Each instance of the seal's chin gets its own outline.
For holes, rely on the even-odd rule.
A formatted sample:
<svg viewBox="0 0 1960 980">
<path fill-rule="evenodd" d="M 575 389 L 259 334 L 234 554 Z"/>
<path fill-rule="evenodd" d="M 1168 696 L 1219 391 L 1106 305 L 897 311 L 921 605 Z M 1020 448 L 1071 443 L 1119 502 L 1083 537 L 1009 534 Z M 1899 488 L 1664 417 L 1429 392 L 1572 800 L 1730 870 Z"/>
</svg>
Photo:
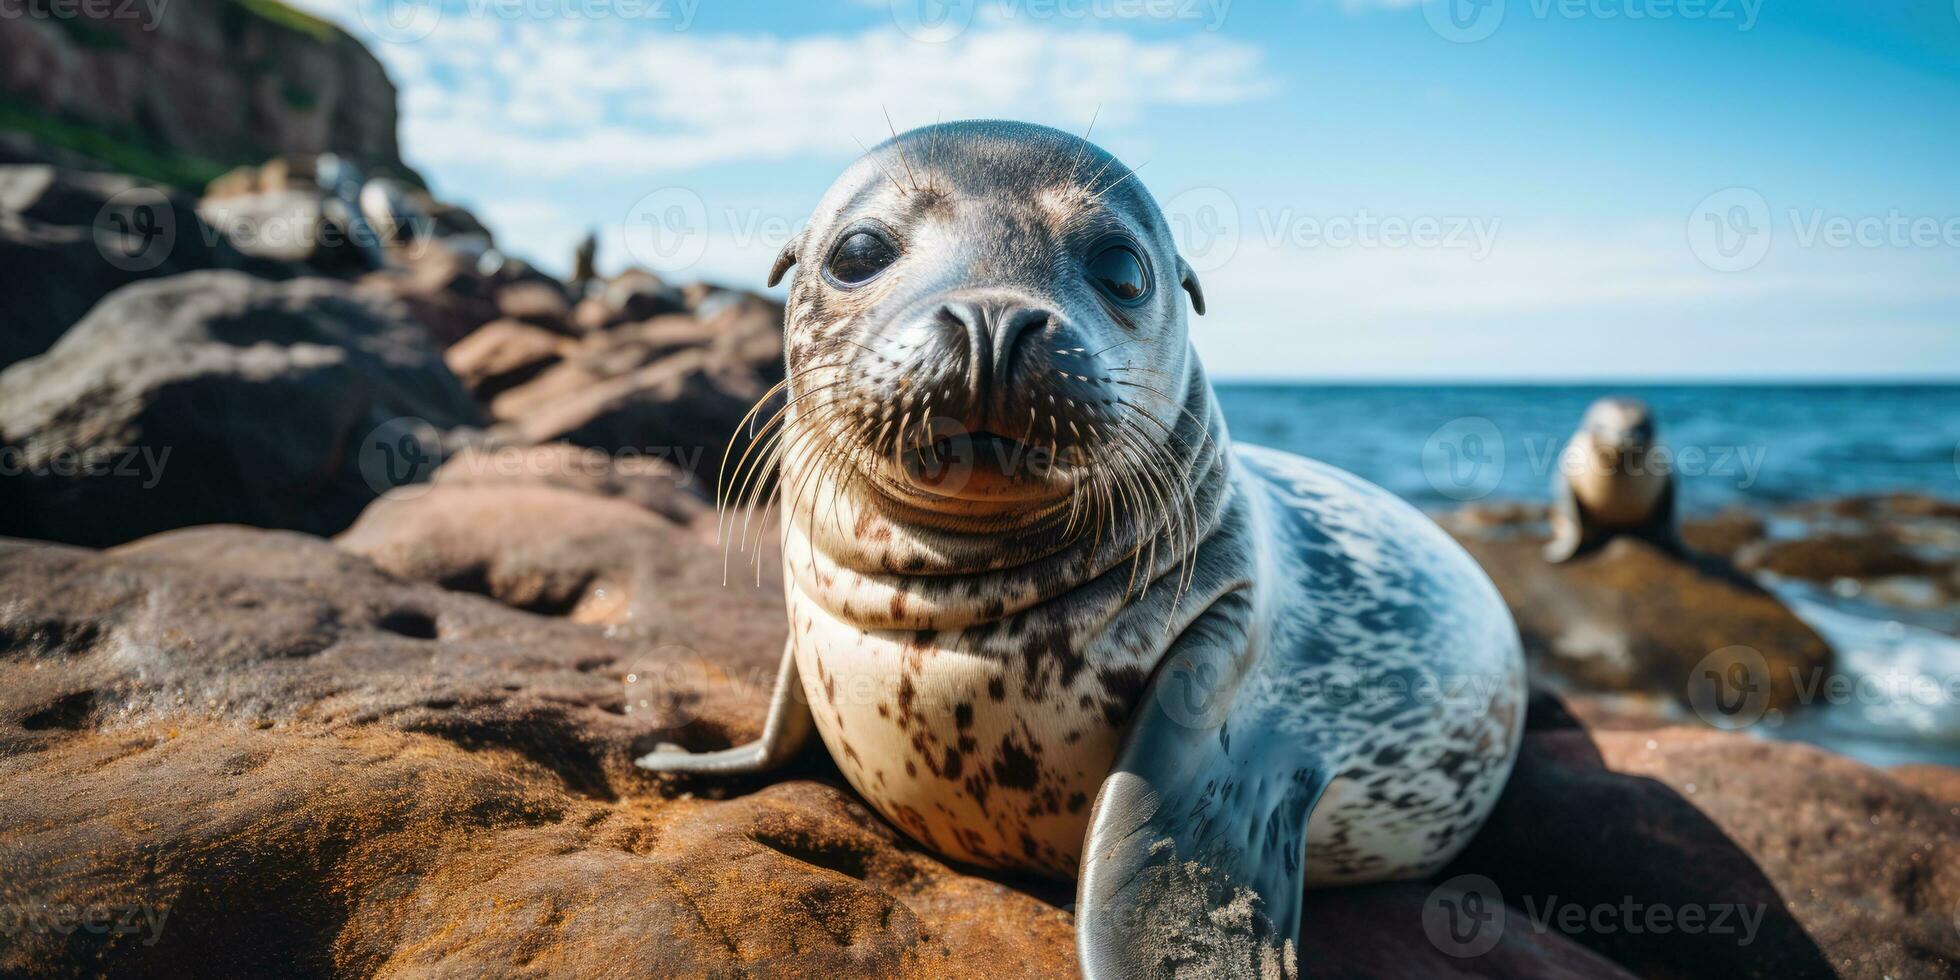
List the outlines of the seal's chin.
<svg viewBox="0 0 1960 980">
<path fill-rule="evenodd" d="M 1051 447 L 1029 444 L 1017 438 L 993 432 L 957 432 L 913 447 L 897 455 L 897 470 L 907 489 L 925 498 L 959 501 L 1024 502 L 1051 500 L 1066 496 L 1075 482 L 1075 468 L 1067 460 L 1066 452 L 1058 457 Z"/>
</svg>

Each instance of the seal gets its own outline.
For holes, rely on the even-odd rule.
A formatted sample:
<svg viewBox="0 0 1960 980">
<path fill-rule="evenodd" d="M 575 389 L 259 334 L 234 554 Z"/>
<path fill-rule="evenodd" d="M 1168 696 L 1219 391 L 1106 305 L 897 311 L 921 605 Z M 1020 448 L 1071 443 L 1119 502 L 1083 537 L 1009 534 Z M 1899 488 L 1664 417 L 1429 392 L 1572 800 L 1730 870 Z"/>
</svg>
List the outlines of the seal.
<svg viewBox="0 0 1960 980">
<path fill-rule="evenodd" d="M 725 475 L 730 539 L 747 539 L 756 498 L 773 495 L 780 513 L 790 633 L 762 740 L 715 753 L 653 752 L 640 765 L 670 772 L 754 772 L 783 763 L 815 732 L 848 781 L 879 812 L 917 841 L 953 860 L 1078 880 L 1078 951 L 1090 977 L 1294 974 L 1303 887 L 1428 875 L 1461 850 L 1498 798 L 1519 744 L 1526 689 L 1517 629 L 1489 578 L 1448 536 L 1409 504 L 1342 471 L 1286 454 L 1233 444 L 1187 333 L 1185 302 L 1202 315 L 1206 298 L 1158 207 L 1127 167 L 1083 138 L 1028 124 L 989 121 L 941 124 L 895 136 L 850 166 L 776 261 L 770 283 L 796 268 L 786 306 L 786 387 L 755 410 L 757 439 Z"/>
<path fill-rule="evenodd" d="M 1604 397 L 1591 404 L 1563 452 L 1553 480 L 1552 537 L 1544 549 L 1545 560 L 1558 564 L 1593 550 L 1620 533 L 1643 538 L 1677 554 L 1685 552 L 1676 524 L 1674 483 L 1670 469 L 1658 457 L 1659 443 L 1653 414 L 1642 401 L 1622 397 Z"/>
</svg>

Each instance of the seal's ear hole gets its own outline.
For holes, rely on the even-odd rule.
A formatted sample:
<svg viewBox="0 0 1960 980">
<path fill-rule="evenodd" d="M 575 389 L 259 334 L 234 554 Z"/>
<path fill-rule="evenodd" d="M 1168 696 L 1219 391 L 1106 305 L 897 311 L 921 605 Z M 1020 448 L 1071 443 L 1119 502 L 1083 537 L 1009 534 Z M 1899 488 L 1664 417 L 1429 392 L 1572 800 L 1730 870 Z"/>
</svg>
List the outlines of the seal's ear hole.
<svg viewBox="0 0 1960 980">
<path fill-rule="evenodd" d="M 785 245 L 776 258 L 769 275 L 767 285 L 772 288 L 778 284 L 789 269 L 797 263 L 796 251 L 801 237 L 797 236 Z"/>
<path fill-rule="evenodd" d="M 1178 266 L 1181 286 L 1186 290 L 1190 297 L 1194 311 L 1197 315 L 1204 315 L 1206 311 L 1206 305 L 1202 287 L 1196 274 L 1183 259 L 1179 257 Z"/>
</svg>

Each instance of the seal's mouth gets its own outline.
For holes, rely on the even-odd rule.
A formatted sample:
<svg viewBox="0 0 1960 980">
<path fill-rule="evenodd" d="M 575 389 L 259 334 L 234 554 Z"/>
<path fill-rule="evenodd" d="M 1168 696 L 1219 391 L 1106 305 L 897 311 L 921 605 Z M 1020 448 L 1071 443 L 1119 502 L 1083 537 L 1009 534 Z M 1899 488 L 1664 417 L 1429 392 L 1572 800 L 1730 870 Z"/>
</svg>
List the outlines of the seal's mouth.
<svg viewBox="0 0 1960 980">
<path fill-rule="evenodd" d="M 1053 489 L 1057 482 L 1066 479 L 1067 464 L 1057 457 L 1053 447 L 1025 441 L 1015 436 L 985 430 L 933 434 L 938 438 L 922 439 L 902 454 L 899 461 L 907 481 L 914 487 L 938 496 L 969 498 L 997 497 Z"/>
</svg>

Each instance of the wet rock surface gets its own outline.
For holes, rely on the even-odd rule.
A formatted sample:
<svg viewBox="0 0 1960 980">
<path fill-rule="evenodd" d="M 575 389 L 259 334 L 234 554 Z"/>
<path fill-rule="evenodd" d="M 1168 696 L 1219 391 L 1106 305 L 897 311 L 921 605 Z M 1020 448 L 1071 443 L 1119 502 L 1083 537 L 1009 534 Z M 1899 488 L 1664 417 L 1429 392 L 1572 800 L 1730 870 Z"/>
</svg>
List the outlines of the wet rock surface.
<svg viewBox="0 0 1960 980">
<path fill-rule="evenodd" d="M 1725 558 L 1703 553 L 1676 555 L 1636 538 L 1618 537 L 1596 552 L 1554 566 L 1538 556 L 1546 538 L 1533 524 L 1481 515 L 1479 520 L 1452 519 L 1447 525 L 1490 575 L 1511 608 L 1533 667 L 1544 678 L 1558 678 L 1583 691 L 1661 692 L 1691 704 L 1700 670 L 1725 670 L 1735 658 L 1721 652 L 1741 647 L 1762 658 L 1769 684 L 1766 707 L 1782 707 L 1795 702 L 1803 679 L 1829 670 L 1833 656 L 1823 640 L 1770 593 Z"/>
</svg>

